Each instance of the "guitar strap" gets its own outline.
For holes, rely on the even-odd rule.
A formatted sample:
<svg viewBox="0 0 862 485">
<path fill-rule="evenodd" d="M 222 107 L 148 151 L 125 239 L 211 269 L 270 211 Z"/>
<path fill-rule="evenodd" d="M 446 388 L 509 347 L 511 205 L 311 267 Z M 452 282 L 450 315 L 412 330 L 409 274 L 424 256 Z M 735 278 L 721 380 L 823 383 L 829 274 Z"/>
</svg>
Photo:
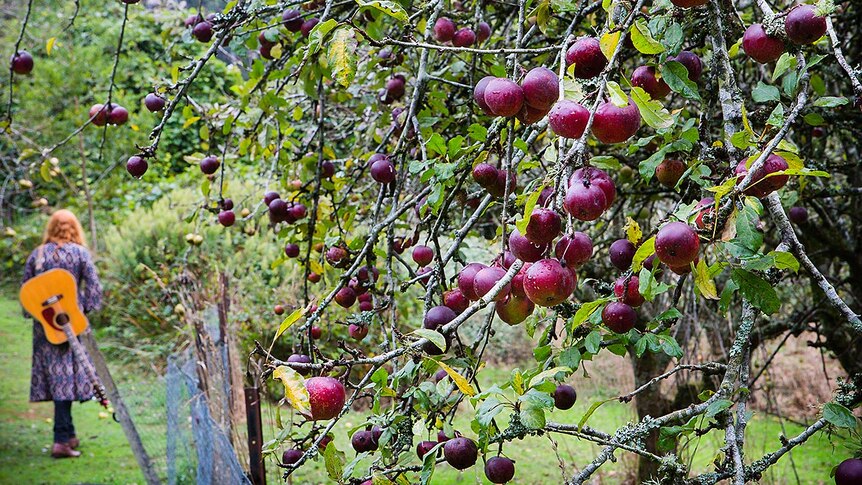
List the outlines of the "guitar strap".
<svg viewBox="0 0 862 485">
<path fill-rule="evenodd" d="M 41 273 L 44 265 L 44 245 L 40 245 L 37 249 L 37 254 L 35 264 L 36 274 Z"/>
</svg>

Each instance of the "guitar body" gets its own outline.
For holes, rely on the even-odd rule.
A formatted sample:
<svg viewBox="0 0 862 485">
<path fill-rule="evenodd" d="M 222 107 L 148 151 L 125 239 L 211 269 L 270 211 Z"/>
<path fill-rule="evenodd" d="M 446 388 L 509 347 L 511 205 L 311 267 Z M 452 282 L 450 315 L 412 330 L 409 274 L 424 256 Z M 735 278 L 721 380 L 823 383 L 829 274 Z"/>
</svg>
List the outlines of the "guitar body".
<svg viewBox="0 0 862 485">
<path fill-rule="evenodd" d="M 93 387 L 93 391 L 101 405 L 107 409 L 109 404 L 105 391 L 92 366 L 85 350 L 76 337 L 88 328 L 88 321 L 78 304 L 76 279 L 70 272 L 58 268 L 45 271 L 25 282 L 20 291 L 19 297 L 23 308 L 42 324 L 47 340 L 52 344 L 57 345 L 68 342 L 78 364 L 86 374 Z"/>
<path fill-rule="evenodd" d="M 51 343 L 56 345 L 69 341 L 68 337 L 63 328 L 64 323 L 68 323 L 73 335 L 77 336 L 88 327 L 88 321 L 78 305 L 77 283 L 74 276 L 69 272 L 63 269 L 51 269 L 40 274 L 25 282 L 20 291 L 20 300 L 24 309 L 42 324 L 47 340 Z"/>
</svg>

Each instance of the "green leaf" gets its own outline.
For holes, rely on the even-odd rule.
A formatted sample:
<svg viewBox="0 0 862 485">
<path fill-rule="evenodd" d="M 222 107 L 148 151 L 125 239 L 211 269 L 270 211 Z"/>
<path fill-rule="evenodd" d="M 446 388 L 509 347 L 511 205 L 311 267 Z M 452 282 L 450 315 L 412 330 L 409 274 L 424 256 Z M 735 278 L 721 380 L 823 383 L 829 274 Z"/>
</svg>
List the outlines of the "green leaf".
<svg viewBox="0 0 862 485">
<path fill-rule="evenodd" d="M 544 380 L 554 376 L 558 373 L 562 372 L 565 373 L 571 373 L 572 369 L 568 367 L 564 366 L 558 366 L 541 372 L 530 379 L 528 387 L 530 388 L 534 387 L 544 381 Z"/>
<path fill-rule="evenodd" d="M 706 417 L 711 418 L 715 416 L 719 413 L 729 408 L 733 405 L 732 401 L 725 399 L 719 399 L 714 401 L 707 407 L 706 412 Z"/>
<path fill-rule="evenodd" d="M 445 141 L 442 136 L 438 133 L 434 133 L 427 141 L 426 148 L 430 151 L 442 156 L 445 156 L 447 152 L 447 145 Z"/>
<path fill-rule="evenodd" d="M 476 410 L 475 417 L 477 422 L 484 428 L 487 428 L 491 423 L 495 416 L 499 414 L 503 409 L 503 407 L 499 400 L 493 397 L 489 397 L 483 401 L 481 405 Z"/>
<path fill-rule="evenodd" d="M 357 40 L 355 34 L 354 29 L 349 27 L 344 27 L 336 30 L 329 42 L 329 47 L 327 55 L 327 62 L 332 72 L 333 78 L 337 81 L 344 87 L 349 87 L 353 80 L 356 72 L 357 56 Z"/>
<path fill-rule="evenodd" d="M 731 274 L 732 281 L 737 284 L 742 295 L 754 306 L 768 315 L 777 312 L 781 304 L 777 294 L 771 284 L 755 274 L 740 268 L 735 268 Z"/>
<path fill-rule="evenodd" d="M 566 366 L 571 369 L 578 369 L 581 359 L 581 354 L 577 347 L 571 347 L 564 350 L 559 354 L 558 358 L 558 362 L 562 365 Z"/>
<path fill-rule="evenodd" d="M 631 40 L 634 46 L 640 53 L 651 55 L 658 54 L 665 51 L 664 45 L 654 39 L 646 24 L 642 19 L 638 19 L 634 24 L 630 30 Z"/>
<path fill-rule="evenodd" d="M 402 6 L 396 2 L 388 0 L 356 0 L 357 4 L 362 7 L 372 7 L 402 22 L 406 22 L 410 19 Z"/>
<path fill-rule="evenodd" d="M 821 114 L 817 113 L 811 113 L 807 113 L 807 114 L 802 117 L 805 123 L 811 126 L 821 126 L 827 123 Z"/>
<path fill-rule="evenodd" d="M 540 429 L 544 427 L 546 423 L 546 418 L 544 409 L 536 406 L 525 406 L 520 409 L 519 416 L 521 423 L 526 427 L 530 429 Z"/>
<path fill-rule="evenodd" d="M 637 250 L 633 258 L 632 267 L 633 271 L 639 271 L 641 268 L 644 260 L 655 253 L 655 235 L 645 241 Z"/>
<path fill-rule="evenodd" d="M 772 251 L 767 255 L 773 257 L 775 268 L 782 270 L 783 269 L 789 269 L 794 272 L 798 272 L 800 264 L 793 254 L 781 251 Z"/>
<path fill-rule="evenodd" d="M 664 108 L 660 102 L 651 99 L 649 95 L 640 87 L 633 87 L 631 91 L 631 96 L 638 108 L 642 118 L 649 126 L 655 129 L 660 129 L 667 128 L 673 125 L 673 119 L 669 112 Z"/>
<path fill-rule="evenodd" d="M 781 56 L 777 62 L 772 76 L 772 81 L 774 81 L 790 69 L 796 67 L 797 63 L 796 57 L 792 54 L 785 52 Z"/>
<path fill-rule="evenodd" d="M 785 112 L 784 108 L 782 104 L 777 104 L 771 113 L 765 124 L 775 127 L 781 126 L 784 122 L 785 116 Z"/>
<path fill-rule="evenodd" d="M 853 415 L 852 411 L 841 404 L 831 402 L 825 404 L 823 408 L 823 416 L 829 423 L 841 428 L 855 428 L 857 418 Z"/>
<path fill-rule="evenodd" d="M 697 85 L 688 78 L 689 74 L 687 68 L 677 61 L 668 61 L 661 69 L 662 78 L 674 92 L 680 93 L 684 98 L 701 101 Z"/>
<path fill-rule="evenodd" d="M 420 475 L 420 483 L 424 485 L 430 484 L 430 480 L 436 467 L 436 459 L 438 451 L 446 442 L 441 442 L 437 444 L 423 456 L 423 463 Z"/>
<path fill-rule="evenodd" d="M 446 343 L 445 336 L 441 333 L 436 330 L 429 329 L 425 328 L 420 328 L 413 331 L 412 333 L 418 337 L 427 339 L 441 350 L 445 352 L 446 348 Z"/>
<path fill-rule="evenodd" d="M 600 307 L 605 303 L 611 299 L 608 298 L 602 298 L 591 302 L 583 303 L 576 313 L 572 321 L 572 328 L 573 328 L 581 324 L 585 321 Z"/>
<path fill-rule="evenodd" d="M 814 107 L 821 107 L 828 108 L 840 106 L 845 105 L 849 103 L 848 99 L 844 97 L 833 97 L 826 96 L 819 98 L 812 103 Z"/>
<path fill-rule="evenodd" d="M 337 481 L 341 480 L 343 473 L 343 468 L 345 460 L 345 454 L 337 449 L 334 442 L 327 443 L 327 445 L 323 453 L 324 460 L 327 473 L 330 479 Z"/>
<path fill-rule="evenodd" d="M 618 107 L 624 107 L 628 106 L 629 102 L 628 97 L 622 89 L 619 84 L 613 81 L 609 81 L 607 84 L 607 88 L 609 93 L 612 104 Z"/>
<path fill-rule="evenodd" d="M 735 228 L 736 228 L 736 236 L 732 241 L 756 253 L 763 244 L 763 235 L 757 228 L 758 216 L 755 210 L 750 206 L 746 205 L 741 212 L 737 213 Z"/>
<path fill-rule="evenodd" d="M 583 427 L 586 423 L 590 416 L 602 405 L 608 402 L 617 400 L 616 398 L 612 398 L 607 400 L 595 402 L 593 403 L 585 414 L 581 419 L 578 424 L 578 429 L 583 429 Z"/>
<path fill-rule="evenodd" d="M 279 327 L 274 339 L 276 339 L 281 335 L 302 317 L 305 316 L 306 308 L 298 308 L 284 319 Z"/>
<path fill-rule="evenodd" d="M 592 330 L 587 336 L 584 341 L 584 344 L 586 351 L 592 354 L 595 354 L 599 351 L 602 339 L 600 332 L 596 330 Z"/>
<path fill-rule="evenodd" d="M 307 51 L 309 55 L 317 52 L 320 48 L 326 36 L 337 26 L 338 22 L 332 18 L 322 23 L 320 23 L 314 26 L 310 33 L 307 47 Z"/>
<path fill-rule="evenodd" d="M 540 185 L 530 194 L 525 203 L 523 216 L 520 220 L 516 221 L 516 226 L 521 234 L 526 234 L 526 229 L 533 211 L 537 203 L 542 191 L 545 187 L 544 185 Z"/>
<path fill-rule="evenodd" d="M 776 102 L 780 101 L 780 91 L 777 87 L 766 84 L 759 80 L 757 86 L 752 91 L 752 97 L 756 103 Z"/>
</svg>

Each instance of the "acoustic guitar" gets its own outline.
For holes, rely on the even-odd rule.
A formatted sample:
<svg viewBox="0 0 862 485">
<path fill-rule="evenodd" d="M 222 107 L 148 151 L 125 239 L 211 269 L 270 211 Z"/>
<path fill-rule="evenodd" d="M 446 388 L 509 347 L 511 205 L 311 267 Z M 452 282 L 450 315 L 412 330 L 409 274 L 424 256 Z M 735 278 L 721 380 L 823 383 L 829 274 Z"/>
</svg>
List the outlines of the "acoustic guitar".
<svg viewBox="0 0 862 485">
<path fill-rule="evenodd" d="M 77 336 L 88 328 L 88 320 L 79 307 L 77 297 L 78 293 L 76 279 L 71 273 L 63 269 L 50 269 L 26 281 L 21 288 L 19 298 L 24 309 L 40 322 L 48 341 L 53 344 L 58 345 L 68 342 L 71 348 L 76 361 L 86 374 L 88 379 L 92 383 L 94 392 L 100 404 L 107 409 L 110 405 L 105 391 L 92 366 L 84 348 L 78 340 Z"/>
</svg>

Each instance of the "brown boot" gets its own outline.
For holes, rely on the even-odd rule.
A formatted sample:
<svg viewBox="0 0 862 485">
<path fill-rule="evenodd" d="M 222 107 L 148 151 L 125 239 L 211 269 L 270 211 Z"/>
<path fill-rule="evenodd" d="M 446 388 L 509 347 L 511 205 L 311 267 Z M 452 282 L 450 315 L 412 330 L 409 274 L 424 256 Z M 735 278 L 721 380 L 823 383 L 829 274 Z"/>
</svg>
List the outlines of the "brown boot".
<svg viewBox="0 0 862 485">
<path fill-rule="evenodd" d="M 52 447 L 51 456 L 54 458 L 74 458 L 79 457 L 81 453 L 72 449 L 68 443 L 54 443 Z"/>
<path fill-rule="evenodd" d="M 69 439 L 68 443 L 69 447 L 73 449 L 73 450 L 77 449 L 80 445 L 80 441 L 78 438 L 73 436 L 73 437 Z"/>
</svg>

